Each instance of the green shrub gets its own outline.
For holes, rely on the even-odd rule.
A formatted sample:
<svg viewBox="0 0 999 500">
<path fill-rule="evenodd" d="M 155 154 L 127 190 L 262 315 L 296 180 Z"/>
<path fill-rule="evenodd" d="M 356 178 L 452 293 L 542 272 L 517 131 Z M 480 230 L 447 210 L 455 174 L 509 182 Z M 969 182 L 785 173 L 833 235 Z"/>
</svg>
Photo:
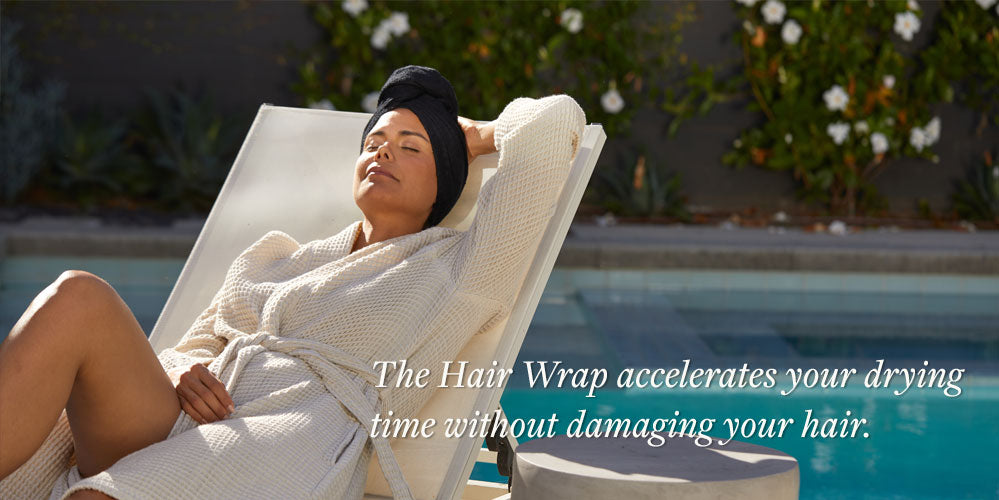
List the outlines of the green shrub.
<svg viewBox="0 0 999 500">
<path fill-rule="evenodd" d="M 65 85 L 48 80 L 36 88 L 29 88 L 29 74 L 20 57 L 16 36 L 21 26 L 5 22 L 0 32 L 0 59 L 2 59 L 0 81 L 0 203 L 12 203 L 38 174 L 43 167 L 57 129 L 58 111 L 65 94 Z"/>
<path fill-rule="evenodd" d="M 981 220 L 999 223 L 999 165 L 994 164 L 992 155 L 986 151 L 984 155 L 984 161 L 968 170 L 965 180 L 955 182 L 955 191 L 952 197 L 955 210 L 960 217 L 970 220 Z"/>
<path fill-rule="evenodd" d="M 994 6 L 985 11 L 977 2 L 949 1 L 943 5 L 934 24 L 934 39 L 932 44 L 919 54 L 925 69 L 914 82 L 922 93 L 947 102 L 955 101 L 981 114 L 976 132 L 980 136 L 990 117 L 993 124 L 999 125 L 999 13 Z"/>
<path fill-rule="evenodd" d="M 619 154 L 614 164 L 606 168 L 596 169 L 594 182 L 590 186 L 590 197 L 604 209 L 620 216 L 673 217 L 685 220 L 689 219 L 689 214 L 685 208 L 685 198 L 681 192 L 681 183 L 679 174 L 670 174 L 660 163 L 648 160 L 648 154 L 639 146 L 634 146 Z"/>
<path fill-rule="evenodd" d="M 59 131 L 51 173 L 45 176 L 45 184 L 59 193 L 59 197 L 73 201 L 85 210 L 92 210 L 109 198 L 124 194 L 126 186 L 123 182 L 120 174 L 137 166 L 135 157 L 126 154 L 124 139 L 128 123 L 123 119 L 111 121 L 99 114 L 92 114 L 85 118 L 75 120 L 64 113 Z"/>
<path fill-rule="evenodd" d="M 797 180 L 802 198 L 827 205 L 832 212 L 851 215 L 880 205 L 872 181 L 897 157 L 935 158 L 930 146 L 940 138 L 940 118 L 930 117 L 929 106 L 936 95 L 911 76 L 919 69 L 914 58 L 903 55 L 899 47 L 910 45 L 916 32 L 927 29 L 918 5 L 904 1 L 858 2 L 829 2 L 823 1 L 784 3 L 774 0 L 759 3 L 743 0 L 738 12 L 745 24 L 736 36 L 745 56 L 745 76 L 753 97 L 750 108 L 763 113 L 765 122 L 742 133 L 722 160 L 740 167 L 751 164 L 769 169 L 788 171 Z"/>
<path fill-rule="evenodd" d="M 294 87 L 307 104 L 329 106 L 342 110 L 373 111 L 380 88 L 391 72 L 399 67 L 412 64 L 434 67 L 451 81 L 457 93 L 462 115 L 480 119 L 494 119 L 511 99 L 522 96 L 538 97 L 553 93 L 569 93 L 581 103 L 590 122 L 601 122 L 612 136 L 626 129 L 634 112 L 660 92 L 655 80 L 675 66 L 680 26 L 692 18 L 689 6 L 628 0 L 604 2 L 562 1 L 395 2 L 352 0 L 340 3 L 314 3 L 313 16 L 326 33 L 328 43 L 310 52 L 299 70 L 300 80 Z M 665 13 L 676 10 L 669 24 L 661 21 Z"/>
<path fill-rule="evenodd" d="M 149 172 L 153 177 L 152 183 L 142 177 L 133 179 L 133 194 L 149 196 L 162 208 L 177 212 L 205 212 L 210 209 L 231 167 L 247 129 L 240 120 L 218 111 L 208 97 L 193 97 L 179 87 L 166 92 L 147 91 L 145 105 L 135 118 L 133 132 L 139 152 L 148 166 L 154 168 Z"/>
</svg>

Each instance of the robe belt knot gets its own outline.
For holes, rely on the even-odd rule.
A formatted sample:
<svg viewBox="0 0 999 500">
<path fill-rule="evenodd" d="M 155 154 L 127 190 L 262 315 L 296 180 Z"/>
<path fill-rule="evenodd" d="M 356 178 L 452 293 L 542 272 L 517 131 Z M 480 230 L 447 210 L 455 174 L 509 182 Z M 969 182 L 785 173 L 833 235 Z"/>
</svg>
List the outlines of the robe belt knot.
<svg viewBox="0 0 999 500">
<path fill-rule="evenodd" d="M 387 439 L 383 437 L 371 437 L 373 417 L 378 413 L 384 413 L 383 408 L 390 405 L 386 392 L 377 391 L 378 374 L 360 359 L 328 344 L 305 339 L 279 337 L 266 332 L 259 332 L 251 335 L 242 335 L 228 342 L 222 352 L 209 366 L 209 370 L 218 377 L 222 368 L 234 362 L 234 369 L 230 371 L 230 380 L 221 381 L 228 387 L 232 387 L 232 380 L 253 356 L 263 351 L 279 352 L 302 360 L 320 377 L 328 390 L 366 430 L 377 454 L 380 466 L 395 499 L 412 499 L 413 496 Z"/>
</svg>

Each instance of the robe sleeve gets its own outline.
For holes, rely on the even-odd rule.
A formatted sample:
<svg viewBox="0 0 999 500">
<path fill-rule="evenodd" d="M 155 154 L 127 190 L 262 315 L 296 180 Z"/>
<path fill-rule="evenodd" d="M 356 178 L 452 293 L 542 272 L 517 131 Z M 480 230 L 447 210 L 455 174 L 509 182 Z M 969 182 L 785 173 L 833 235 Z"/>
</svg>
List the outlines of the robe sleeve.
<svg viewBox="0 0 999 500">
<path fill-rule="evenodd" d="M 226 294 L 239 285 L 238 281 L 249 278 L 253 281 L 264 281 L 268 274 L 278 272 L 287 275 L 299 275 L 315 267 L 317 255 L 321 256 L 336 250 L 328 247 L 328 240 L 316 240 L 301 246 L 292 236 L 280 231 L 269 231 L 246 249 L 234 260 L 223 283 L 207 308 L 202 312 L 176 346 L 162 350 L 158 356 L 165 371 L 178 367 L 187 367 L 196 363 L 209 364 L 218 357 L 233 335 L 253 333 L 258 325 L 258 317 L 253 314 L 246 314 L 243 308 L 232 309 L 225 301 Z"/>
<path fill-rule="evenodd" d="M 521 286 L 531 260 L 530 256 L 536 248 L 555 210 L 563 186 L 567 179 L 585 127 L 585 114 L 575 100 L 566 95 L 555 95 L 538 99 L 518 98 L 508 104 L 495 122 L 494 142 L 499 154 L 498 170 L 484 185 L 479 195 L 477 212 L 471 226 L 461 238 L 456 267 L 459 291 L 494 300 L 504 309 L 495 315 L 494 320 L 512 307 L 514 296 Z"/>
<path fill-rule="evenodd" d="M 165 371 L 178 367 L 190 366 L 196 363 L 208 364 L 219 355 L 227 343 L 227 338 L 215 335 L 214 326 L 223 292 L 224 286 L 216 294 L 211 303 L 199 316 L 176 346 L 165 349 L 159 353 L 158 357 Z"/>
</svg>

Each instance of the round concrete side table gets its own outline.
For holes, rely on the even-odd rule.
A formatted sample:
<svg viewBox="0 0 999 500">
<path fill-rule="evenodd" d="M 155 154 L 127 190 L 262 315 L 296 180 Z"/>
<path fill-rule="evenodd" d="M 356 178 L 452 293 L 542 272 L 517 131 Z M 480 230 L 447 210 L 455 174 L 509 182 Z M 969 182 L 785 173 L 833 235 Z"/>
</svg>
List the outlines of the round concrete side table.
<svg viewBox="0 0 999 500">
<path fill-rule="evenodd" d="M 799 491 L 799 471 L 797 459 L 774 449 L 732 440 L 723 446 L 714 441 L 706 447 L 696 446 L 693 436 L 685 435 L 668 438 L 666 444 L 657 448 L 649 446 L 644 438 L 571 438 L 560 434 L 552 438 L 535 439 L 521 444 L 516 448 L 511 500 L 660 499 L 681 500 L 724 499 L 797 500 Z"/>
</svg>

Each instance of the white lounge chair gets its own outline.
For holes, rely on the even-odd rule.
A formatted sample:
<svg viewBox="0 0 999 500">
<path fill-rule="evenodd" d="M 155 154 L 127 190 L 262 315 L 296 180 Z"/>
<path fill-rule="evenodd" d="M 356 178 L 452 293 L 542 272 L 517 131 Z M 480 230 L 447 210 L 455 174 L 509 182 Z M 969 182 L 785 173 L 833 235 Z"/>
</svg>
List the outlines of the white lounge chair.
<svg viewBox="0 0 999 500">
<path fill-rule="evenodd" d="M 149 339 L 156 353 L 177 343 L 223 282 L 228 267 L 237 255 L 269 230 L 278 229 L 303 242 L 324 238 L 363 217 L 353 200 L 351 191 L 354 161 L 359 153 L 361 134 L 370 114 L 282 107 L 262 104 L 226 181 Z M 456 359 L 470 361 L 467 369 L 491 367 L 494 359 L 500 368 L 513 368 L 521 344 L 606 137 L 601 125 L 588 125 L 565 187 L 508 319 L 472 339 Z M 506 495 L 507 486 L 467 480 L 477 459 L 495 459 L 495 454 L 480 448 L 481 438 L 445 438 L 439 430 L 432 439 L 397 439 L 389 441 L 416 499 L 461 499 L 498 498 Z M 439 388 L 417 417 L 443 419 L 492 413 L 498 407 L 503 388 L 493 389 Z M 467 230 L 474 216 L 476 199 L 483 183 L 495 172 L 498 154 L 480 157 L 470 166 L 468 181 L 459 202 L 441 225 Z M 371 460 L 365 499 L 387 498 L 392 495 L 376 460 Z"/>
</svg>

